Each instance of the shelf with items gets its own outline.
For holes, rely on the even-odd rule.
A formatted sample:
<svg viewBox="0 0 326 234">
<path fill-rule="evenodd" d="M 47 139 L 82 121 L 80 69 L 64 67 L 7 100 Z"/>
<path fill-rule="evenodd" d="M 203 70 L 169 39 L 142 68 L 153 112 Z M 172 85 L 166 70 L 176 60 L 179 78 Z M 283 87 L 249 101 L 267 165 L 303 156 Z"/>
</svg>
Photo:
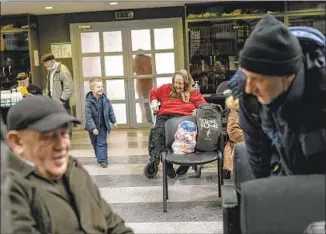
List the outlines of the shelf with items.
<svg viewBox="0 0 326 234">
<path fill-rule="evenodd" d="M 16 84 L 16 75 L 21 72 L 25 72 L 30 74 L 30 80 L 39 85 L 41 84 L 40 69 L 39 64 L 36 64 L 36 61 L 39 61 L 39 58 L 34 58 L 35 52 L 39 50 L 39 46 L 36 27 L 37 28 L 36 17 L 31 15 L 22 15 L 24 16 L 10 17 L 4 17 L 1 23 L 1 30 L 0 39 L 1 43 L 0 54 L 0 89 L 3 90 L 9 89 L 12 85 Z"/>
<path fill-rule="evenodd" d="M 190 71 L 195 81 L 199 81 L 201 88 L 201 93 L 207 95 L 216 93 L 217 87 L 223 82 L 230 79 L 236 71 L 238 67 L 238 55 L 243 46 L 245 41 L 250 34 L 257 21 L 262 18 L 265 13 L 273 11 L 271 14 L 283 20 L 284 10 L 284 2 L 275 4 L 268 3 L 232 2 L 224 2 L 222 3 L 194 4 L 186 5 L 186 15 L 185 26 L 188 33 L 186 36 L 188 47 L 186 53 Z"/>
<path fill-rule="evenodd" d="M 310 1 L 302 2 L 304 1 L 275 2 L 273 1 L 265 2 L 227 2 L 204 4 L 190 4 L 186 5 L 186 23 L 205 22 L 223 21 L 234 20 L 243 20 L 258 19 L 262 18 L 266 14 L 270 14 L 277 18 L 287 17 L 304 16 L 316 16 L 320 15 L 325 17 L 325 8 L 326 3 L 318 1 Z"/>
<path fill-rule="evenodd" d="M 21 72 L 30 73 L 30 65 L 29 44 L 28 31 L 24 30 L 20 30 L 16 29 L 17 30 L 3 30 L 1 33 L 1 39 L 3 44 L 3 48 L 0 52 L 1 60 L 0 83 L 1 89 L 9 89 L 12 85 L 16 84 L 16 75 Z"/>
<path fill-rule="evenodd" d="M 189 23 L 195 22 L 216 21 L 234 20 L 243 19 L 258 19 L 263 17 L 266 13 L 270 13 L 276 17 L 281 17 L 284 15 L 285 3 L 277 1 L 269 2 L 249 2 L 251 1 L 244 2 L 241 1 L 237 2 L 221 2 L 217 3 L 197 4 L 186 4 L 186 22 Z"/>
<path fill-rule="evenodd" d="M 251 19 L 242 19 L 226 21 L 203 22 L 189 23 L 188 26 L 188 49 L 189 69 L 195 81 L 199 81 L 199 85 L 201 86 L 201 92 L 204 94 L 210 94 L 215 93 L 218 86 L 224 81 L 229 80 L 236 71 L 238 67 L 238 54 L 243 47 L 245 41 L 249 36 L 259 19 Z M 278 20 L 283 21 L 284 19 L 279 17 Z"/>
<path fill-rule="evenodd" d="M 235 59 L 233 55 L 236 53 L 236 40 L 235 21 L 228 21 L 230 22 L 216 23 L 215 22 L 209 23 L 191 24 L 188 29 L 189 47 L 190 72 L 192 75 L 195 81 L 199 81 L 202 94 L 215 93 L 217 86 L 226 79 L 226 76 L 230 70 L 236 70 Z"/>
<path fill-rule="evenodd" d="M 308 26 L 317 28 L 325 34 L 325 3 L 313 2 L 305 5 L 308 9 L 303 10 L 300 2 L 279 2 L 272 7 L 273 2 L 251 2 L 233 3 L 229 2 L 218 4 L 195 4 L 186 6 L 186 18 L 185 22 L 186 40 L 188 47 L 186 53 L 186 60 L 189 66 L 188 68 L 193 76 L 194 80 L 198 80 L 201 87 L 201 91 L 204 95 L 215 93 L 216 89 L 220 83 L 231 78 L 238 66 L 238 56 L 246 41 L 257 22 L 267 13 L 272 15 L 287 25 L 294 26 Z M 213 27 L 222 29 L 222 34 L 214 32 Z M 220 66 L 214 66 L 218 60 Z M 230 25 L 229 29 L 225 25 Z M 208 79 L 208 87 L 206 84 Z"/>
<path fill-rule="evenodd" d="M 291 16 L 293 17 L 289 17 L 289 21 L 288 25 L 291 26 L 305 26 L 312 27 L 317 29 L 325 35 L 326 35 L 326 20 L 325 16 Z"/>
</svg>

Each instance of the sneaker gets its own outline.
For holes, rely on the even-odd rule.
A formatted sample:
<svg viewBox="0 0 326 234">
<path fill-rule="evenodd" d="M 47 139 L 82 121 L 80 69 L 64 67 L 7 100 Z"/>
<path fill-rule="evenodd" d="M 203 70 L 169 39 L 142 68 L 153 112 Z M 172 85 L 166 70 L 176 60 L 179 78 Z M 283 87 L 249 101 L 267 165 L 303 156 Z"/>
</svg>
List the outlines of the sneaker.
<svg viewBox="0 0 326 234">
<path fill-rule="evenodd" d="M 176 173 L 173 167 L 173 164 L 169 163 L 166 163 L 167 174 L 170 178 L 174 178 L 176 177 Z"/>
<path fill-rule="evenodd" d="M 186 174 L 189 168 L 189 166 L 182 166 L 182 165 L 177 169 L 176 174 L 181 175 L 182 175 Z"/>
<path fill-rule="evenodd" d="M 107 162 L 100 162 L 100 166 L 103 168 L 107 168 L 108 164 Z"/>
<path fill-rule="evenodd" d="M 144 168 L 144 175 L 148 178 L 153 178 L 157 175 L 158 169 L 158 165 L 156 161 L 151 161 L 153 162 L 149 162 Z"/>
</svg>

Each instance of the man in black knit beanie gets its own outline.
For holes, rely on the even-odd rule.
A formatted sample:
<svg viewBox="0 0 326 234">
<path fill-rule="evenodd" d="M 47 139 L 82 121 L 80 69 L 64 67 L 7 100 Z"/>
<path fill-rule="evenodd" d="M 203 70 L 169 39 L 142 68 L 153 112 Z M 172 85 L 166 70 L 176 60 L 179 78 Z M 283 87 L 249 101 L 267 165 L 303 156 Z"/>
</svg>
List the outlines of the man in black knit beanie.
<svg viewBox="0 0 326 234">
<path fill-rule="evenodd" d="M 244 132 L 245 139 L 249 162 L 252 170 L 253 178 L 267 177 L 273 174 L 280 175 L 303 174 L 318 174 L 326 172 L 326 84 L 325 38 L 319 31 L 309 28 L 304 34 L 312 38 L 316 38 L 322 43 L 318 44 L 311 43 L 308 47 L 302 45 L 292 31 L 271 15 L 267 15 L 260 20 L 245 43 L 239 58 L 241 68 L 231 80 L 229 84 L 230 89 L 240 97 L 240 125 Z M 251 178 L 239 178 L 243 181 Z"/>
</svg>

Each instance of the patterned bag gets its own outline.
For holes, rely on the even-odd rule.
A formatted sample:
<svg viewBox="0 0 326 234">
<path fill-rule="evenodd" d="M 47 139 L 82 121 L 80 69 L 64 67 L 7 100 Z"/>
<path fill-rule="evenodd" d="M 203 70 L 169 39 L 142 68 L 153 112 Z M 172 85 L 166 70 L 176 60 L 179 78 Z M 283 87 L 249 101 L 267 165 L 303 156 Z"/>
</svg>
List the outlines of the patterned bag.
<svg viewBox="0 0 326 234">
<path fill-rule="evenodd" d="M 196 143 L 197 127 L 195 123 L 191 121 L 185 120 L 187 121 L 182 121 L 178 126 L 178 128 L 174 136 L 175 140 L 172 145 L 173 152 L 176 154 L 186 154 L 195 152 Z"/>
</svg>

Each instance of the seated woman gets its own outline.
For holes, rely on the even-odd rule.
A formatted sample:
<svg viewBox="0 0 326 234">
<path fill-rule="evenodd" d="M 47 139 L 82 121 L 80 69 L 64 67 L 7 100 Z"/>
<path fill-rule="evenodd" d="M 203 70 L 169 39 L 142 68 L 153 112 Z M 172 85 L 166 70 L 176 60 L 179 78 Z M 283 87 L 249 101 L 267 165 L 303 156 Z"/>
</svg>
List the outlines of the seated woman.
<svg viewBox="0 0 326 234">
<path fill-rule="evenodd" d="M 227 131 L 229 140 L 225 146 L 224 148 L 224 152 L 223 171 L 224 169 L 223 175 L 225 179 L 230 178 L 230 174 L 233 170 L 233 153 L 234 145 L 237 143 L 244 141 L 244 136 L 243 131 L 240 127 L 239 120 L 239 99 L 234 99 L 233 96 L 229 96 L 226 100 L 226 105 L 229 110 L 229 112 L 227 120 Z"/>
<path fill-rule="evenodd" d="M 157 115 L 156 120 L 156 124 L 150 133 L 148 146 L 149 150 L 150 162 L 146 166 L 144 170 L 145 177 L 152 178 L 157 174 L 161 154 L 166 148 L 165 145 L 165 122 L 169 119 L 175 117 L 195 114 L 198 105 L 206 102 L 202 95 L 193 87 L 194 83 L 193 79 L 189 72 L 185 70 L 182 70 L 175 72 L 172 78 L 172 84 L 166 84 L 150 91 L 150 99 L 152 110 Z M 174 178 L 177 174 L 181 175 L 186 173 L 189 167 L 181 166 L 175 172 L 172 164 L 168 163 L 167 166 L 167 174 L 170 178 Z M 157 106 L 160 101 L 160 108 Z"/>
</svg>

